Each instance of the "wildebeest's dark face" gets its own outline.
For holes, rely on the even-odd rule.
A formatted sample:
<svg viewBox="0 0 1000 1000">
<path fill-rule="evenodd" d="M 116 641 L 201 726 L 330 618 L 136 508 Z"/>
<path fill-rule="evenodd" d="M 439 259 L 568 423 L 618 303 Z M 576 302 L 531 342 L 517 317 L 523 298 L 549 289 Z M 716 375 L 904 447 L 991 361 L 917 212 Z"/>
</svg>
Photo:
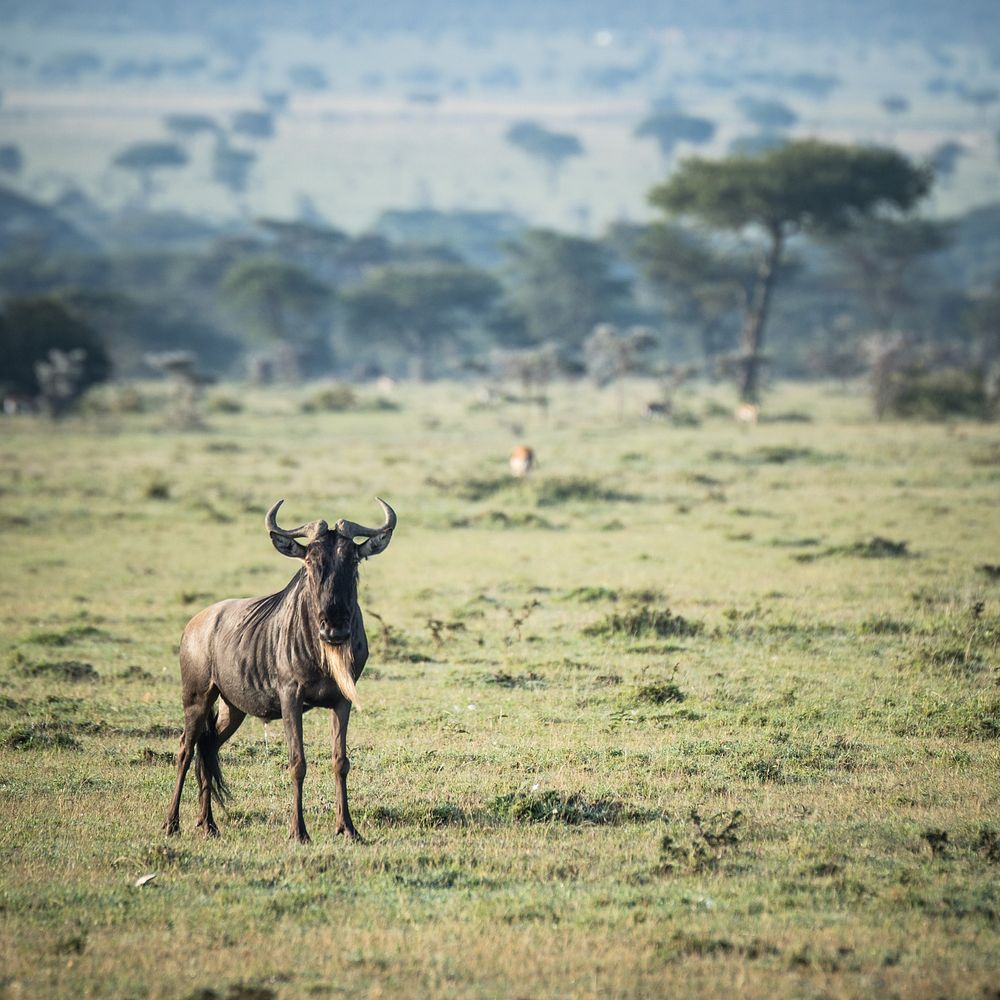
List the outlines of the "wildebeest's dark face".
<svg viewBox="0 0 1000 1000">
<path fill-rule="evenodd" d="M 351 638 L 351 626 L 357 604 L 358 568 L 359 559 L 358 546 L 350 539 L 328 530 L 307 545 L 304 563 L 309 595 L 312 604 L 319 636 L 323 642 L 335 645 L 347 643 Z"/>
<path fill-rule="evenodd" d="M 391 540 L 396 523 L 396 514 L 386 502 L 376 497 L 383 510 L 386 521 L 376 529 L 343 519 L 338 520 L 331 531 L 326 520 L 319 520 L 291 529 L 284 529 L 277 525 L 276 514 L 283 501 L 277 501 L 266 514 L 265 523 L 273 545 L 283 555 L 303 560 L 307 590 L 320 640 L 331 645 L 341 645 L 351 641 L 351 628 L 357 605 L 358 563 L 385 550 Z M 298 538 L 307 538 L 306 546 L 299 543 Z M 366 539 L 360 543 L 353 541 L 357 536 Z"/>
</svg>

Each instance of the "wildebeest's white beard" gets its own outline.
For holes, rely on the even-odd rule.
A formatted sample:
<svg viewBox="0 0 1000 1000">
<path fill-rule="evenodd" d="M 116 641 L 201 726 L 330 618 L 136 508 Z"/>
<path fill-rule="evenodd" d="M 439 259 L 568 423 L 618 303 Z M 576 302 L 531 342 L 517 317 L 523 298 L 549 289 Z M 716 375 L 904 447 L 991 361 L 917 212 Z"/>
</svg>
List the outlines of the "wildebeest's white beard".
<svg viewBox="0 0 1000 1000">
<path fill-rule="evenodd" d="M 334 680 L 343 695 L 357 707 L 360 707 L 353 671 L 353 646 L 349 643 L 338 645 L 330 645 L 322 641 L 320 645 L 322 652 L 322 665 L 327 674 Z"/>
</svg>

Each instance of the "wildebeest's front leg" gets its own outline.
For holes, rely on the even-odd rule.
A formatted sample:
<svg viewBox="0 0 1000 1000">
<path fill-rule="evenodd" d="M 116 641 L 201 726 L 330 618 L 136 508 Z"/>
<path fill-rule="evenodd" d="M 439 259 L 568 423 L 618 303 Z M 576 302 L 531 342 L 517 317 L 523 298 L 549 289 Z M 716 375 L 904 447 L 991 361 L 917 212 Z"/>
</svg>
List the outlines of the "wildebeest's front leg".
<svg viewBox="0 0 1000 1000">
<path fill-rule="evenodd" d="M 333 767 L 336 785 L 336 833 L 344 835 L 348 840 L 354 841 L 362 839 L 353 826 L 349 810 L 347 795 L 347 776 L 350 769 L 350 762 L 348 758 L 346 740 L 351 708 L 351 703 L 345 699 L 331 713 L 331 730 Z"/>
<path fill-rule="evenodd" d="M 293 807 L 290 837 L 302 843 L 307 843 L 311 840 L 306 829 L 302 806 L 302 790 L 307 768 L 304 749 L 302 719 L 303 713 L 302 697 L 299 693 L 285 690 L 279 694 L 289 755 L 289 770 L 293 785 Z"/>
</svg>

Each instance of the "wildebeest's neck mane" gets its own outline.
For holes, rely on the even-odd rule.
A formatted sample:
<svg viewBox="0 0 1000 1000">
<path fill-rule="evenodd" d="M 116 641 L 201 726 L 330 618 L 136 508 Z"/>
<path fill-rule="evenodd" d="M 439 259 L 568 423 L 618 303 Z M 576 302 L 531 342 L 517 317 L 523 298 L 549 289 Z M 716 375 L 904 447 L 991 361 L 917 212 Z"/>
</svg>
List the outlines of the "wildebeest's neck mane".
<svg viewBox="0 0 1000 1000">
<path fill-rule="evenodd" d="M 275 618 L 279 611 L 286 603 L 295 601 L 295 595 L 305 575 L 304 569 L 300 569 L 281 591 L 252 601 L 244 616 L 242 629 L 250 631 L 260 628 Z"/>
</svg>

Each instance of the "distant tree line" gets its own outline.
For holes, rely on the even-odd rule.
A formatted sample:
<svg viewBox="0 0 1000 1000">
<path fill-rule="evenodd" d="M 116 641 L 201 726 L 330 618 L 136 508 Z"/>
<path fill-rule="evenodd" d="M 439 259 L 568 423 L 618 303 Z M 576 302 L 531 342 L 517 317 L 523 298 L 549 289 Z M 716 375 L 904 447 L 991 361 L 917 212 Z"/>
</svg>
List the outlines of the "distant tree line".
<svg viewBox="0 0 1000 1000">
<path fill-rule="evenodd" d="M 107 218 L 95 229 L 96 210 L 77 199 L 58 210 L 10 197 L 7 213 L 22 224 L 8 237 L 0 226 L 0 371 L 4 393 L 38 394 L 38 366 L 53 349 L 85 351 L 84 381 L 147 372 L 150 353 L 189 351 L 199 367 L 219 374 L 292 380 L 333 375 L 353 379 L 384 373 L 430 378 L 484 367 L 490 357 L 545 357 L 546 372 L 602 371 L 604 381 L 696 362 L 706 378 L 733 376 L 742 399 L 756 401 L 770 375 L 851 377 L 871 368 L 873 336 L 901 338 L 900 371 L 942 367 L 979 372 L 984 386 L 1000 355 L 996 330 L 997 277 L 983 263 L 996 258 L 998 207 L 947 224 L 923 219 L 912 212 L 932 185 L 931 171 L 892 151 L 798 141 L 750 155 L 686 160 L 649 196 L 661 219 L 647 225 L 618 225 L 598 240 L 527 227 L 501 213 L 389 212 L 373 232 L 354 236 L 315 222 L 261 219 L 222 231 L 165 216 L 148 215 L 144 241 Z M 205 122 L 173 123 L 197 132 Z M 86 219 L 88 236 L 73 227 Z"/>
</svg>

